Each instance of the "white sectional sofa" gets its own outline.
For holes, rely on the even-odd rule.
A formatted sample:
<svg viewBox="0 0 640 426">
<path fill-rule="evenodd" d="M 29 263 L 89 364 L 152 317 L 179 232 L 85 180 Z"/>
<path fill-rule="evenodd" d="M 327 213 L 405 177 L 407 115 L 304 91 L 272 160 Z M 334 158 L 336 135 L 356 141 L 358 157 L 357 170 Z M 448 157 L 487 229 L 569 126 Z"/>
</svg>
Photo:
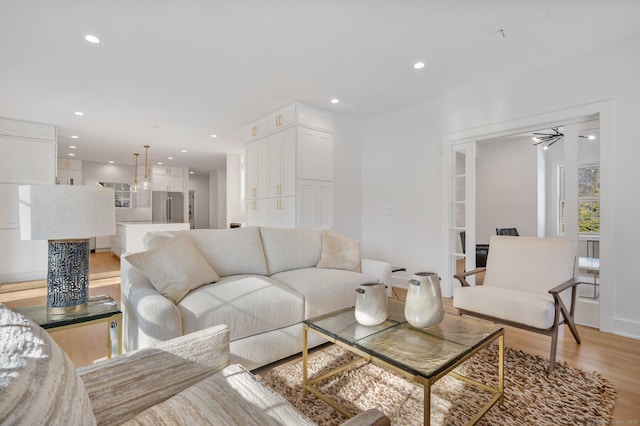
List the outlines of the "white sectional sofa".
<svg viewBox="0 0 640 426">
<path fill-rule="evenodd" d="M 326 230 L 304 228 L 286 229 L 248 227 L 235 229 L 205 229 L 146 235 L 148 252 L 131 255 L 123 254 L 121 261 L 121 304 L 124 315 L 124 348 L 130 351 L 220 324 L 226 324 L 229 329 L 232 362 L 240 363 L 251 370 L 302 351 L 302 320 L 354 305 L 355 291 L 360 284 L 371 282 L 390 283 L 391 267 L 388 263 L 360 258 L 359 243 Z M 166 297 L 158 289 L 167 294 L 157 282 L 165 279 L 167 274 L 171 275 L 167 281 L 191 281 L 185 295 Z M 316 346 L 324 341 L 310 335 L 310 346 Z M 214 271 L 212 280 L 206 264 Z M 207 264 L 200 262 L 199 253 Z"/>
</svg>

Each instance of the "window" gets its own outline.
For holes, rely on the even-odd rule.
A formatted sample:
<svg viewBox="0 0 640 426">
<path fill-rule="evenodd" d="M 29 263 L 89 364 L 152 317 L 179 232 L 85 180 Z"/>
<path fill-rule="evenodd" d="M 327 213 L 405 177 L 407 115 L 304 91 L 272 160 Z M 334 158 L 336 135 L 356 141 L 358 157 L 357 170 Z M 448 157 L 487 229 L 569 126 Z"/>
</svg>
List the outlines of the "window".
<svg viewBox="0 0 640 426">
<path fill-rule="evenodd" d="M 100 186 L 114 189 L 115 197 L 115 207 L 120 208 L 131 208 L 131 201 L 130 184 L 126 183 L 99 182 L 98 182 Z"/>
<path fill-rule="evenodd" d="M 578 231 L 583 234 L 599 234 L 600 230 L 600 168 L 599 164 L 590 164 L 578 166 Z M 564 235 L 565 229 L 565 201 L 564 166 L 559 164 L 557 178 L 557 203 L 558 209 L 557 211 L 558 235 Z"/>
<path fill-rule="evenodd" d="M 600 168 L 599 164 L 591 164 L 591 165 L 578 166 L 578 218 L 579 232 L 584 233 L 600 233 Z"/>
</svg>

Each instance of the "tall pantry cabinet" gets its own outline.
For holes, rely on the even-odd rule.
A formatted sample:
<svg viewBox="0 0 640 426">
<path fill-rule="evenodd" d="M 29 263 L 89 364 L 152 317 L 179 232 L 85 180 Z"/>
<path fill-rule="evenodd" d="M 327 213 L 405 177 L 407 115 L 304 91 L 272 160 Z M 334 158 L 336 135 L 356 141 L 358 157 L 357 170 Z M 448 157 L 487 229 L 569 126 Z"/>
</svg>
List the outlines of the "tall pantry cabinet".
<svg viewBox="0 0 640 426">
<path fill-rule="evenodd" d="M 56 129 L 54 125 L 26 122 L 0 118 L 0 198 L 2 202 L 0 206 L 0 282 L 20 281 L 45 278 L 47 269 L 47 241 L 20 240 L 18 186 L 22 184 L 54 184 L 56 177 Z"/>
<path fill-rule="evenodd" d="M 295 227 L 333 227 L 333 118 L 331 114 L 300 103 L 294 103 L 252 123 L 245 128 L 245 136 L 247 143 L 245 160 L 246 168 L 247 224 L 251 226 L 263 226 L 284 228 Z"/>
</svg>

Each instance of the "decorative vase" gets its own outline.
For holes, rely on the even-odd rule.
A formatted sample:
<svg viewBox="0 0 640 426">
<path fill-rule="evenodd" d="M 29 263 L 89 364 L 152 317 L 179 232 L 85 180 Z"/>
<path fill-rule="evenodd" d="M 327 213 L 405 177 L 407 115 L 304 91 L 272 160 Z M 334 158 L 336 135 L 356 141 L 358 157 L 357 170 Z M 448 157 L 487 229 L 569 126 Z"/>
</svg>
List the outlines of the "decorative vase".
<svg viewBox="0 0 640 426">
<path fill-rule="evenodd" d="M 361 284 L 360 288 L 356 289 L 355 315 L 357 322 L 363 325 L 368 326 L 376 325 L 380 324 L 386 320 L 388 316 L 388 301 L 386 293 L 386 285 L 383 283 L 369 283 L 365 284 Z"/>
<path fill-rule="evenodd" d="M 409 282 L 409 286 L 406 299 L 404 312 L 406 321 L 415 328 L 427 328 L 432 327 L 438 324 L 442 321 L 444 314 L 444 308 L 441 294 L 440 281 L 437 273 L 429 272 L 420 272 L 415 274 Z"/>
</svg>

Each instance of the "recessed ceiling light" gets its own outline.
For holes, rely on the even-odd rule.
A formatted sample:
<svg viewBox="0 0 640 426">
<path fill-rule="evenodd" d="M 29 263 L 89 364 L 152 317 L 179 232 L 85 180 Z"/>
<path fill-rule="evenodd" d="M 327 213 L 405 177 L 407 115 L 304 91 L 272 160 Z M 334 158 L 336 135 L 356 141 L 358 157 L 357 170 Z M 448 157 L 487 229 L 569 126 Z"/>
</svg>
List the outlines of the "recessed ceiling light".
<svg viewBox="0 0 640 426">
<path fill-rule="evenodd" d="M 587 138 L 590 140 L 595 140 L 596 138 L 596 136 L 594 135 L 589 135 Z"/>
<path fill-rule="evenodd" d="M 173 157 L 171 156 L 168 157 L 169 160 L 173 160 Z"/>
<path fill-rule="evenodd" d="M 79 116 L 83 116 L 84 114 L 83 112 L 77 111 L 76 110 L 75 115 Z"/>
<path fill-rule="evenodd" d="M 80 138 L 76 135 L 72 135 L 71 138 L 76 139 Z"/>
<path fill-rule="evenodd" d="M 534 142 L 539 142 L 540 140 L 539 138 L 534 136 L 532 139 Z"/>
<path fill-rule="evenodd" d="M 107 163 L 111 164 L 114 164 L 115 162 L 112 160 Z"/>
<path fill-rule="evenodd" d="M 425 67 L 425 63 L 423 62 L 417 62 L 413 65 L 414 69 L 423 69 Z"/>
<path fill-rule="evenodd" d="M 213 138 L 217 138 L 217 136 L 218 135 L 214 134 L 209 135 Z"/>
<path fill-rule="evenodd" d="M 69 156 L 75 156 L 75 154 L 73 153 L 68 153 Z"/>
<path fill-rule="evenodd" d="M 338 104 L 340 102 L 339 99 L 335 98 L 334 98 L 329 101 L 333 104 Z"/>
<path fill-rule="evenodd" d="M 186 149 L 182 149 L 181 151 L 182 153 L 186 153 L 188 151 Z"/>
<path fill-rule="evenodd" d="M 156 163 L 159 165 L 160 165 L 164 164 L 161 162 Z"/>
<path fill-rule="evenodd" d="M 84 39 L 91 43 L 96 44 L 100 43 L 100 42 L 99 38 L 93 35 L 86 35 Z"/>
<path fill-rule="evenodd" d="M 72 149 L 76 149 L 76 146 L 74 145 L 70 145 L 69 148 Z"/>
<path fill-rule="evenodd" d="M 191 171 L 188 173 L 192 175 L 195 173 L 192 171 Z"/>
</svg>

